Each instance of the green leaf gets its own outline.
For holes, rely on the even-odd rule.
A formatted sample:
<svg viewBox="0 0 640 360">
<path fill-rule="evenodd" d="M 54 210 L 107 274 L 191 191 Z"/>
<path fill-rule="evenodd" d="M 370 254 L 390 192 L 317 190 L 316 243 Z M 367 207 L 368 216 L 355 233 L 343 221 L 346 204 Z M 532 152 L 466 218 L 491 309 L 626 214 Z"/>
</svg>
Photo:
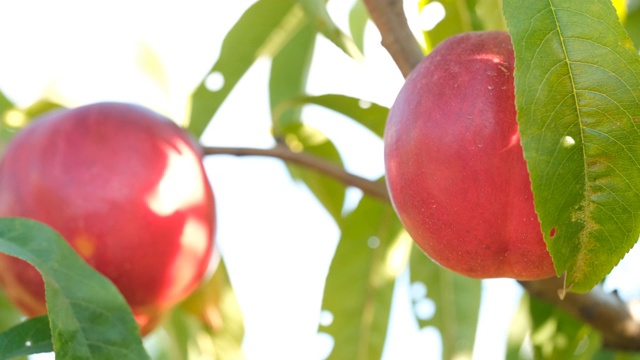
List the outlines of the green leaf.
<svg viewBox="0 0 640 360">
<path fill-rule="evenodd" d="M 466 32 L 476 30 L 478 26 L 474 26 L 475 10 L 475 0 L 466 1 L 452 0 L 441 0 L 437 1 L 444 7 L 446 13 L 445 18 L 441 21 L 432 29 L 427 31 L 423 31 L 424 38 L 428 49 L 432 49 L 445 39 L 451 36 L 462 32 Z M 428 4 L 434 2 L 429 0 L 421 0 L 418 5 L 421 12 Z"/>
<path fill-rule="evenodd" d="M 226 266 L 221 258 L 214 274 L 181 304 L 180 308 L 189 314 L 190 319 L 197 320 L 190 327 L 190 335 L 181 335 L 182 338 L 192 342 L 188 347 L 192 349 L 198 346 L 204 358 L 229 359 L 243 359 L 242 343 L 244 335 L 244 326 L 242 313 L 234 291 L 231 285 Z M 213 348 L 214 353 L 206 352 L 212 347 L 202 346 L 202 342 L 205 337 L 209 340 Z M 181 315 L 177 312 L 174 316 L 176 321 L 186 322 L 185 318 L 179 321 L 176 317 Z M 183 316 L 188 315 L 184 312 Z"/>
<path fill-rule="evenodd" d="M 43 276 L 52 337 L 57 359 L 130 359 L 135 360 L 148 358 L 139 335 L 139 329 L 126 302 L 113 284 L 83 261 L 61 236 L 46 225 L 28 219 L 2 218 L 0 222 L 0 251 L 26 261 L 35 267 Z"/>
<path fill-rule="evenodd" d="M 14 106 L 12 102 L 6 97 L 2 91 L 0 91 L 0 116 L 3 116 L 6 111 L 10 110 Z"/>
<path fill-rule="evenodd" d="M 10 110 L 12 110 L 14 106 L 12 102 L 0 91 L 0 151 L 1 151 L 5 143 L 12 137 L 15 132 L 9 124 L 10 122 L 8 118 Z"/>
<path fill-rule="evenodd" d="M 456 274 L 436 264 L 426 256 L 422 250 L 414 245 L 411 253 L 410 264 L 411 284 L 418 282 L 426 285 L 426 298 L 412 300 L 415 309 L 422 300 L 430 299 L 435 303 L 436 311 L 431 319 L 423 319 L 414 311 L 417 320 L 420 327 L 433 326 L 437 328 L 441 334 L 443 349 L 442 359 L 447 359 L 471 357 L 473 350 L 475 335 L 479 314 L 481 295 L 481 281 Z"/>
<path fill-rule="evenodd" d="M 319 105 L 335 111 L 353 119 L 368 129 L 381 138 L 383 137 L 385 124 L 389 110 L 388 108 L 380 105 L 359 99 L 343 95 L 331 94 L 316 96 L 303 96 L 291 99 L 280 104 L 275 111 L 282 112 L 292 107 L 297 107 L 309 104 Z"/>
<path fill-rule="evenodd" d="M 640 44 L 640 3 L 634 0 L 634 6 L 629 6 L 628 10 L 624 24 L 626 30 L 628 34 L 631 38 L 637 48 Z"/>
<path fill-rule="evenodd" d="M 47 316 L 42 316 L 27 320 L 4 332 L 0 333 L 0 359 L 11 359 L 16 357 L 53 351 L 53 345 L 51 339 L 51 334 L 49 326 L 49 320 Z"/>
<path fill-rule="evenodd" d="M 586 292 L 603 279 L 636 242 L 640 231 L 640 177 L 637 170 L 640 165 L 640 59 L 618 19 L 610 0 L 566 0 L 532 1 L 523 6 L 521 1 L 509 0 L 504 2 L 504 12 L 515 47 L 516 61 L 515 78 L 518 118 L 521 141 L 531 177 L 536 209 L 542 224 L 542 231 L 558 274 L 567 273 L 566 284 L 568 289 L 577 292 Z"/>
<path fill-rule="evenodd" d="M 287 167 L 294 178 L 302 180 L 309 188 L 333 218 L 339 223 L 341 216 L 344 203 L 346 189 L 345 185 L 331 177 L 315 170 L 311 170 L 305 167 L 287 163 Z M 304 125 L 300 125 L 294 129 L 290 129 L 285 137 L 288 146 L 296 151 L 303 151 L 309 154 L 340 166 L 343 165 L 341 156 L 333 143 L 323 134 L 318 130 Z"/>
<path fill-rule="evenodd" d="M 14 326 L 20 322 L 23 316 L 19 311 L 10 301 L 7 297 L 5 293 L 0 289 L 0 331 L 4 331 L 9 328 Z"/>
<path fill-rule="evenodd" d="M 329 140 L 316 129 L 312 129 L 301 124 L 301 109 L 293 106 L 282 111 L 276 111 L 277 105 L 291 98 L 295 98 L 304 94 L 315 43 L 316 30 L 308 23 L 283 47 L 273 59 L 269 85 L 270 93 L 270 102 L 272 109 L 273 132 L 278 141 L 283 141 L 298 151 L 304 151 L 341 165 L 342 161 L 336 148 Z M 303 181 L 327 210 L 336 220 L 340 218 L 345 196 L 345 186 L 334 179 L 316 171 L 286 163 L 287 167 L 293 177 Z"/>
<path fill-rule="evenodd" d="M 274 111 L 278 104 L 291 98 L 300 96 L 304 94 L 307 83 L 309 70 L 315 45 L 316 32 L 310 24 L 306 24 L 298 33 L 294 35 L 291 39 L 274 57 L 272 63 L 269 84 L 269 95 L 275 136 L 277 137 L 290 126 L 296 126 L 300 124 L 300 117 L 301 113 L 300 109 L 288 109 L 285 111 L 276 112 Z"/>
<path fill-rule="evenodd" d="M 531 322 L 531 318 L 529 308 L 529 297 L 526 293 L 521 296 L 520 304 L 512 319 L 508 333 L 507 344 L 507 349 L 505 359 L 508 360 L 519 360 L 522 358 L 521 353 L 532 327 Z"/>
<path fill-rule="evenodd" d="M 533 297 L 529 297 L 529 308 L 531 316 L 532 329 L 531 330 L 531 341 L 534 348 L 535 359 L 554 360 L 561 360 L 575 358 L 574 355 L 580 344 L 592 331 L 590 327 L 572 317 L 550 304 L 537 299 Z"/>
<path fill-rule="evenodd" d="M 357 47 L 361 53 L 364 53 L 364 37 L 366 25 L 369 19 L 369 14 L 367 9 L 362 0 L 356 0 L 349 14 L 349 26 L 351 35 L 354 43 Z"/>
<path fill-rule="evenodd" d="M 341 31 L 332 20 L 326 8 L 326 0 L 299 0 L 299 4 L 300 4 L 310 22 L 314 25 L 317 31 L 321 33 L 349 56 L 357 60 L 361 59 L 362 55 L 358 48 L 351 38 Z"/>
<path fill-rule="evenodd" d="M 294 10 L 295 0 L 260 0 L 250 7 L 241 17 L 225 37 L 219 58 L 210 71 L 209 75 L 213 74 L 221 76 L 223 80 L 223 86 L 215 92 L 210 91 L 206 86 L 206 79 L 201 83 L 192 95 L 190 117 L 188 128 L 195 136 L 200 136 L 223 102 L 240 79 L 262 53 L 277 52 L 279 43 L 286 40 L 282 39 L 299 26 L 304 17 L 301 11 Z"/>
<path fill-rule="evenodd" d="M 50 100 L 46 99 L 41 99 L 35 102 L 26 108 L 22 109 L 17 109 L 0 93 L 0 148 L 6 143 L 22 128 L 27 125 L 33 119 L 38 116 L 61 107 L 61 105 Z"/>
<path fill-rule="evenodd" d="M 400 223 L 390 205 L 364 196 L 356 209 L 341 222 L 342 235 L 332 262 L 326 284 L 322 308 L 333 314 L 333 321 L 328 327 L 320 327 L 320 331 L 326 332 L 334 338 L 335 344 L 329 359 L 361 360 L 380 359 L 386 336 L 393 289 L 397 275 L 404 271 L 412 242 L 401 229 Z"/>
<path fill-rule="evenodd" d="M 475 10 L 479 26 L 476 30 L 506 30 L 507 28 L 502 12 L 502 0 L 476 0 Z"/>
</svg>

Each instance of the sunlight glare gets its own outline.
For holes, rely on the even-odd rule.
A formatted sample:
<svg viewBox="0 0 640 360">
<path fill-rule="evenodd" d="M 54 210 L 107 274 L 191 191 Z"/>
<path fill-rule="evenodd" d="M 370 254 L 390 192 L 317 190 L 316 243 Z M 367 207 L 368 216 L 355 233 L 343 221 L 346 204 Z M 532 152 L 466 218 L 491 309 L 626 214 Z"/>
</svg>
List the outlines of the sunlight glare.
<svg viewBox="0 0 640 360">
<path fill-rule="evenodd" d="M 189 206 L 198 203 L 199 199 L 203 198 L 205 193 L 205 188 L 201 181 L 202 177 L 198 172 L 200 165 L 200 159 L 194 155 L 188 145 L 181 140 L 176 140 L 173 146 L 164 143 L 164 150 L 167 155 L 167 166 L 163 175 L 155 190 L 147 198 L 147 204 L 153 212 L 161 216 L 168 216 L 178 210 Z"/>
</svg>

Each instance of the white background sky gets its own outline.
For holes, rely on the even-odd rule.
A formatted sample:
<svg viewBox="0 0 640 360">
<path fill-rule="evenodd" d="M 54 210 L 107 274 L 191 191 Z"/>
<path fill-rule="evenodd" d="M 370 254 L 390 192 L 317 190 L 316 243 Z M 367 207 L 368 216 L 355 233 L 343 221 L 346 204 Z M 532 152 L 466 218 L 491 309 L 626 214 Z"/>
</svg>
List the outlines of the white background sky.
<svg viewBox="0 0 640 360">
<path fill-rule="evenodd" d="M 217 58 L 224 35 L 242 13 L 254 1 L 113 1 L 104 3 L 65 0 L 56 2 L 28 1 L 0 3 L 2 46 L 0 50 L 0 89 L 16 103 L 25 106 L 46 94 L 68 106 L 76 106 L 96 101 L 113 100 L 139 103 L 180 121 L 183 117 L 189 95 Z M 327 349 L 327 339 L 316 335 L 323 285 L 339 235 L 338 228 L 304 187 L 291 181 L 280 161 L 272 159 L 217 156 L 206 159 L 205 163 L 217 200 L 218 223 L 217 242 L 224 255 L 244 314 L 246 330 L 245 349 L 249 359 L 322 359 Z M 312 94 L 339 93 L 368 99 L 390 107 L 404 79 L 379 44 L 378 32 L 370 25 L 367 32 L 366 63 L 356 64 L 323 38 L 319 39 L 309 81 L 309 90 Z M 207 145 L 266 147 L 272 146 L 267 91 L 269 60 L 259 61 L 246 75 L 222 107 L 201 140 Z M 357 127 L 346 126 L 342 118 L 326 109 L 307 107 L 303 117 L 308 123 L 325 131 L 342 151 L 348 171 L 373 179 L 383 174 L 382 143 Z M 474 359 L 498 359 L 504 356 L 505 336 L 520 290 L 511 279 L 486 281 L 478 343 Z M 408 277 L 402 276 L 389 331 L 391 336 L 385 352 L 385 359 L 421 359 L 437 357 L 440 351 L 433 332 L 418 330 L 409 313 Z M 346 30 L 348 10 L 353 1 L 330 1 L 330 9 L 338 24 Z M 156 72 L 147 70 L 155 63 L 149 54 L 157 54 Z M 625 277 L 618 276 L 615 285 L 625 284 Z M 624 294 L 638 295 L 637 289 L 631 288 Z M 358 197 L 358 191 L 350 193 L 351 202 Z"/>
</svg>

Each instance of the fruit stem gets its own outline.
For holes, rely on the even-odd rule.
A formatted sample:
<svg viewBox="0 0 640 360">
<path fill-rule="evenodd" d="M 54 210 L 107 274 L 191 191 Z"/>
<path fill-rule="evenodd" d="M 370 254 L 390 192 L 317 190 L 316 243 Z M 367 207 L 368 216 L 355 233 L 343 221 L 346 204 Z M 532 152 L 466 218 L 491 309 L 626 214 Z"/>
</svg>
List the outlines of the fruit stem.
<svg viewBox="0 0 640 360">
<path fill-rule="evenodd" d="M 283 145 L 277 145 L 272 148 L 268 149 L 237 147 L 203 147 L 203 151 L 205 155 L 218 155 L 222 154 L 226 155 L 243 156 L 264 156 L 278 158 L 288 162 L 303 166 L 317 171 L 325 175 L 332 177 L 346 185 L 356 187 L 362 190 L 365 194 L 384 201 L 390 202 L 389 196 L 386 187 L 383 183 L 372 181 L 362 177 L 349 173 L 342 167 L 307 153 L 301 152 L 295 152 Z"/>
</svg>

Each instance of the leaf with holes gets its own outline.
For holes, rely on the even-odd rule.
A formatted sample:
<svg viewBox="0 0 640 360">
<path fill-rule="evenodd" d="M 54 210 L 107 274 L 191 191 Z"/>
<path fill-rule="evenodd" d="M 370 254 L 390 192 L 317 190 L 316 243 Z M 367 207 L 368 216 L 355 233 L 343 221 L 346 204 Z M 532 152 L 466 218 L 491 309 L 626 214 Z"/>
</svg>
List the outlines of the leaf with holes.
<svg viewBox="0 0 640 360">
<path fill-rule="evenodd" d="M 586 292 L 603 279 L 636 242 L 640 233 L 640 122 L 640 57 L 619 21 L 610 0 L 556 0 L 527 2 L 527 6 L 516 0 L 504 2 L 504 13 L 514 45 L 516 58 L 515 81 L 519 128 L 525 157 L 531 176 L 536 208 L 541 222 L 543 234 L 558 274 L 566 273 L 566 287 L 577 292 Z"/>
<path fill-rule="evenodd" d="M 302 23 L 304 16 L 301 10 L 296 11 L 294 0 L 260 0 L 250 7 L 242 16 L 225 37 L 219 58 L 209 72 L 209 76 L 220 76 L 222 81 L 222 87 L 213 92 L 208 89 L 206 79 L 199 85 L 192 96 L 191 112 L 188 127 L 193 134 L 200 136 L 223 102 L 240 79 L 262 53 L 271 51 L 276 53 L 283 37 L 288 36 L 298 28 Z"/>
</svg>

